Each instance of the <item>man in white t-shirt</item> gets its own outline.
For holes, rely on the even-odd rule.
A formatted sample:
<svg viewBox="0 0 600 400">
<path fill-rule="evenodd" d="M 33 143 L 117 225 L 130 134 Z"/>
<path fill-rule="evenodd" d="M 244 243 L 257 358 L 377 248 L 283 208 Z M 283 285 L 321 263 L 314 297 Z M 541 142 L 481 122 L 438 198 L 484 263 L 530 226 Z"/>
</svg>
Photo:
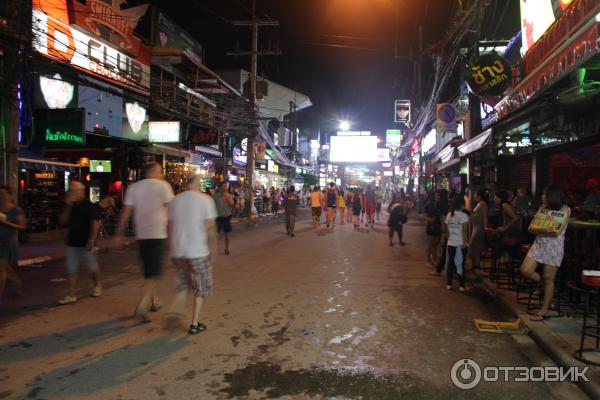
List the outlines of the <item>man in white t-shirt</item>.
<svg viewBox="0 0 600 400">
<path fill-rule="evenodd" d="M 144 293 L 137 307 L 134 315 L 141 318 L 143 322 L 149 322 L 148 311 L 157 311 L 161 308 L 156 293 L 156 282 L 161 274 L 165 256 L 167 233 L 167 206 L 174 196 L 171 186 L 165 181 L 161 165 L 156 163 L 148 163 L 142 170 L 144 179 L 133 184 L 127 189 L 124 206 L 117 228 L 115 236 L 115 247 L 121 247 L 124 241 L 123 233 L 131 215 L 133 214 L 134 228 L 140 257 L 142 262 L 144 277 L 147 283 Z"/>
<path fill-rule="evenodd" d="M 452 287 L 454 270 L 456 270 L 459 280 L 459 289 L 461 292 L 465 291 L 465 263 L 467 252 L 468 234 L 470 219 L 468 214 L 464 209 L 465 203 L 463 197 L 457 195 L 452 209 L 447 215 L 445 219 L 448 235 L 446 259 L 447 277 L 447 289 L 451 291 Z"/>
<path fill-rule="evenodd" d="M 170 313 L 177 322 L 178 310 L 183 309 L 189 289 L 193 291 L 195 299 L 192 323 L 188 332 L 195 335 L 207 329 L 199 320 L 203 299 L 212 295 L 213 285 L 211 258 L 216 252 L 216 239 L 215 220 L 217 216 L 217 211 L 213 199 L 209 196 L 200 192 L 200 183 L 197 177 L 187 179 L 187 191 L 177 195 L 169 205 L 169 232 L 171 256 L 177 272 L 177 288 L 178 292 L 172 305 Z"/>
</svg>

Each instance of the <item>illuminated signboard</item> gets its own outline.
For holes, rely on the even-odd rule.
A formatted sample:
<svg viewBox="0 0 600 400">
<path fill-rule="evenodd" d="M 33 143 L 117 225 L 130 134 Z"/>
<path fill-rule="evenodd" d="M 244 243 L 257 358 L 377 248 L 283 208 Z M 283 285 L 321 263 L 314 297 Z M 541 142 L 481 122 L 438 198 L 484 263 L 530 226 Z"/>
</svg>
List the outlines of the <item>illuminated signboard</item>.
<svg viewBox="0 0 600 400">
<path fill-rule="evenodd" d="M 90 172 L 101 173 L 108 173 L 112 172 L 112 164 L 110 160 L 90 160 L 89 169 L 90 167 Z"/>
<path fill-rule="evenodd" d="M 521 0 L 521 18 L 522 40 L 522 53 L 524 54 L 534 44 L 563 13 L 573 2 L 573 0 Z"/>
<path fill-rule="evenodd" d="M 511 65 L 505 58 L 495 53 L 486 53 L 480 55 L 472 64 L 467 67 L 465 80 L 471 92 L 480 97 L 490 97 L 499 96 L 503 94 L 510 84 L 512 77 Z"/>
<path fill-rule="evenodd" d="M 411 120 L 411 100 L 396 100 L 394 107 L 394 121 L 397 123 L 403 123 L 408 124 Z"/>
<path fill-rule="evenodd" d="M 238 147 L 234 147 L 233 150 L 233 159 L 234 163 L 238 164 L 243 166 L 247 164 L 247 157 L 246 152 L 241 149 Z"/>
<path fill-rule="evenodd" d="M 433 129 L 423 138 L 422 142 L 421 147 L 422 154 L 425 154 L 431 150 L 436 144 L 436 139 L 437 133 L 435 129 Z"/>
<path fill-rule="evenodd" d="M 393 146 L 397 146 L 397 147 L 401 146 L 402 138 L 403 140 L 403 135 L 402 130 L 398 129 L 388 129 L 386 132 L 386 144 Z"/>
<path fill-rule="evenodd" d="M 47 147 L 64 147 L 81 146 L 85 144 L 84 123 L 84 109 L 57 109 L 55 110 L 36 110 L 34 114 L 36 141 L 41 144 Z"/>
<path fill-rule="evenodd" d="M 379 139 L 375 136 L 333 136 L 330 138 L 331 142 L 331 147 L 329 159 L 330 162 L 369 162 L 388 161 L 381 159 L 382 154 L 378 153 L 377 145 Z"/>
<path fill-rule="evenodd" d="M 148 125 L 149 129 L 148 140 L 152 143 L 180 143 L 180 129 L 181 125 L 180 121 L 149 121 Z"/>
<path fill-rule="evenodd" d="M 371 136 L 371 132 L 369 131 L 338 131 L 337 134 L 337 136 Z"/>
<path fill-rule="evenodd" d="M 48 76 L 40 75 L 39 80 L 40 88 L 44 99 L 49 109 L 62 109 L 67 108 L 74 98 L 75 86 L 74 84 L 64 81 L 59 73 L 57 73 L 52 76 Z"/>
<path fill-rule="evenodd" d="M 272 160 L 268 160 L 267 163 L 267 170 L 270 172 L 275 172 L 275 162 Z"/>
<path fill-rule="evenodd" d="M 51 58 L 70 65 L 86 72 L 93 74 L 142 93 L 147 94 L 150 86 L 150 69 L 148 65 L 143 64 L 95 38 L 84 33 L 53 18 L 34 8 L 33 13 L 33 49 Z"/>
<path fill-rule="evenodd" d="M 121 137 L 133 140 L 144 140 L 148 139 L 148 134 L 147 111 L 144 107 L 137 102 L 125 102 L 125 115 Z"/>
</svg>

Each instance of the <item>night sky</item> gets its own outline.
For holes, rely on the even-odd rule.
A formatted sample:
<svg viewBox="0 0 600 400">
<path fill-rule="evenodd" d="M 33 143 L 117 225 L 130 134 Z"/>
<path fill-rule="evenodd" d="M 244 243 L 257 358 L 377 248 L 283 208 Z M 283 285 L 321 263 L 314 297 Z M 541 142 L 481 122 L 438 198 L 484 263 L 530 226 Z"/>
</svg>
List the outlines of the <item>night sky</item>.
<svg viewBox="0 0 600 400">
<path fill-rule="evenodd" d="M 331 129 L 333 119 L 349 119 L 355 123 L 353 128 L 381 133 L 393 126 L 393 100 L 407 96 L 413 83 L 411 63 L 403 59 L 398 64 L 394 58 L 394 48 L 397 42 L 401 55 L 408 56 L 412 45 L 416 51 L 418 40 L 418 24 L 424 24 L 424 42 L 425 48 L 442 38 L 448 26 L 448 16 L 452 14 L 457 2 L 450 0 L 257 0 L 257 16 L 264 18 L 269 17 L 280 21 L 280 27 L 262 29 L 259 36 L 259 48 L 267 48 L 270 42 L 278 41 L 284 56 L 263 57 L 259 61 L 259 73 L 267 78 L 308 95 L 314 104 L 307 112 L 300 113 L 299 124 L 304 127 Z M 213 70 L 244 68 L 249 69 L 249 57 L 236 58 L 224 55 L 238 44 L 240 50 L 250 50 L 250 28 L 234 27 L 229 21 L 239 19 L 250 19 L 252 0 L 156 0 L 152 2 L 173 18 L 205 47 L 205 64 Z M 495 38 L 510 38 L 518 29 L 518 0 L 496 0 L 491 2 L 490 15 L 497 15 L 484 22 L 484 36 L 494 34 Z M 512 23 L 508 24 L 497 23 L 500 17 Z M 146 3 L 142 1 L 129 1 L 130 4 Z M 432 80 L 425 73 L 424 82 Z"/>
</svg>

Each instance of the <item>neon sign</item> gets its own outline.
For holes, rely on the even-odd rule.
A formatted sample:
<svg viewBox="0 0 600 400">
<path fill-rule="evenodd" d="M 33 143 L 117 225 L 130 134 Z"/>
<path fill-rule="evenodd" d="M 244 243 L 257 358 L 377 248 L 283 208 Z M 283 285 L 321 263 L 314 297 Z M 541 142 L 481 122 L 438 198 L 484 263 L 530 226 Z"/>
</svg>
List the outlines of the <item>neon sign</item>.
<svg viewBox="0 0 600 400">
<path fill-rule="evenodd" d="M 147 94 L 150 86 L 150 67 L 136 60 L 92 37 L 45 14 L 39 10 L 33 9 L 33 49 L 49 57 L 71 65 L 81 70 L 104 78 L 142 93 Z"/>
<path fill-rule="evenodd" d="M 75 133 L 71 133 L 64 131 L 63 132 L 59 131 L 53 131 L 46 127 L 45 134 L 45 138 L 46 143 L 50 142 L 51 143 L 62 143 L 79 144 L 84 145 L 84 140 L 82 135 Z"/>
</svg>

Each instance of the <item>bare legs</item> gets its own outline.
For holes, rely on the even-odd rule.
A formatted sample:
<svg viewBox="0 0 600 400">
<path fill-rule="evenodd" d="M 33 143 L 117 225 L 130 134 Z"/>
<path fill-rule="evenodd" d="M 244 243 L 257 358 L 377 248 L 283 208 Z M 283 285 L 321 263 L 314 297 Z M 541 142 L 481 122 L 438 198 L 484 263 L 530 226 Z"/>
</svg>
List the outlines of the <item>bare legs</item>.
<svg viewBox="0 0 600 400">
<path fill-rule="evenodd" d="M 141 318 L 143 322 L 148 322 L 150 321 L 147 314 L 151 307 L 157 309 L 159 306 L 157 292 L 157 286 L 158 278 L 147 278 L 146 282 L 143 295 L 135 311 L 135 316 Z"/>
<path fill-rule="evenodd" d="M 169 310 L 170 315 L 175 318 L 175 321 L 179 321 L 179 318 L 184 315 L 185 304 L 187 300 L 188 296 L 188 291 L 183 290 L 177 293 Z M 194 304 L 192 320 L 192 325 L 197 325 L 199 322 L 203 301 L 202 297 L 194 297 Z M 170 326 L 171 330 L 175 326 Z M 173 322 L 170 323 L 174 324 Z"/>
<path fill-rule="evenodd" d="M 541 275 L 536 270 L 538 266 L 537 262 L 529 257 L 526 257 L 521 266 L 520 269 L 521 274 L 526 278 L 538 283 L 542 283 L 544 288 L 543 295 L 543 300 L 541 309 L 537 312 L 538 316 L 543 317 L 549 312 L 555 289 L 555 278 L 558 268 L 547 264 L 543 265 L 543 274 Z"/>
<path fill-rule="evenodd" d="M 68 295 L 72 297 L 76 297 L 76 290 L 78 278 L 78 273 L 72 273 L 68 274 Z M 96 288 L 100 288 L 100 284 L 99 273 L 97 272 L 92 272 L 90 274 L 94 283 L 94 287 Z"/>
<path fill-rule="evenodd" d="M 436 265 L 437 255 L 437 248 L 439 244 L 440 240 L 440 236 L 429 236 L 429 242 L 426 251 L 426 257 L 429 263 L 434 266 Z"/>
<path fill-rule="evenodd" d="M 225 241 L 225 255 L 229 255 L 230 254 L 229 245 L 229 236 L 227 232 L 224 233 Z"/>
<path fill-rule="evenodd" d="M 345 219 L 345 208 L 340 208 L 339 211 L 340 224 L 343 225 L 344 225 Z"/>
</svg>

